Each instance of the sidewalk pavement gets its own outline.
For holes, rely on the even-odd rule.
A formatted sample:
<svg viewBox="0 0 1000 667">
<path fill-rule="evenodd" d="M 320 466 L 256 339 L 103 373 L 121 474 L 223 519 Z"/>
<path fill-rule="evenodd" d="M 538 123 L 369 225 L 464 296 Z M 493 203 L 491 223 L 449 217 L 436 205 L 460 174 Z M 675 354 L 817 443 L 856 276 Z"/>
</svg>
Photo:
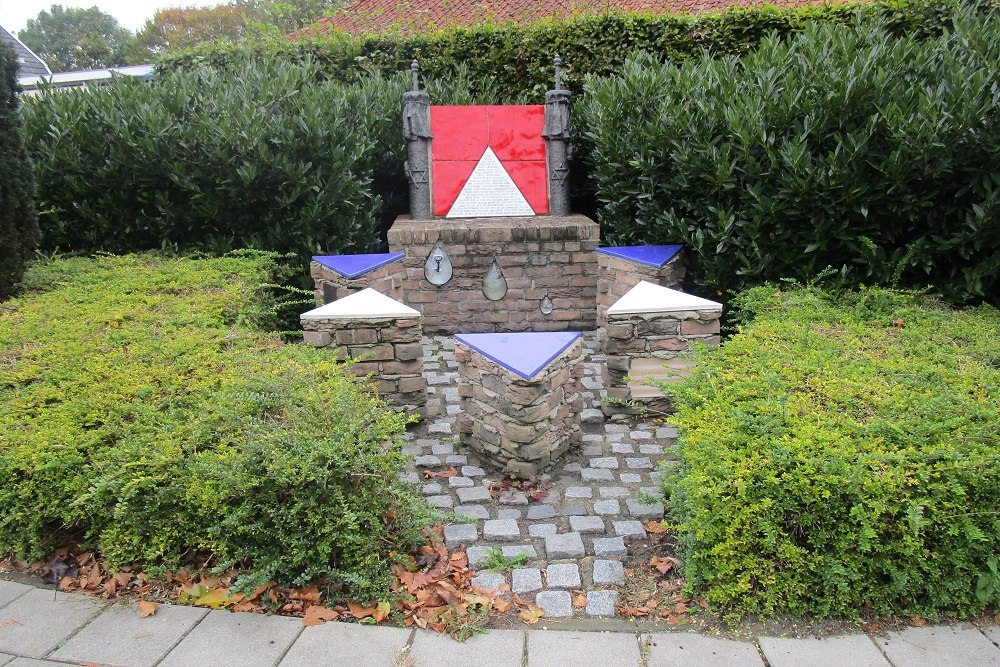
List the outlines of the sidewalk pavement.
<svg viewBox="0 0 1000 667">
<path fill-rule="evenodd" d="M 756 642 L 723 640 L 686 632 L 599 632 L 535 629 L 493 630 L 462 643 L 425 631 L 335 623 L 304 628 L 300 619 L 160 605 L 155 615 L 140 619 L 136 606 L 0 580 L 0 667 L 40 667 L 46 665 L 112 665 L 122 667 L 259 667 L 279 665 L 283 667 L 666 667 L 674 665 L 724 667 L 1000 667 L 1000 626 L 978 627 L 970 624 L 913 628 L 880 636 L 857 635 L 798 639 L 759 636 Z"/>
</svg>

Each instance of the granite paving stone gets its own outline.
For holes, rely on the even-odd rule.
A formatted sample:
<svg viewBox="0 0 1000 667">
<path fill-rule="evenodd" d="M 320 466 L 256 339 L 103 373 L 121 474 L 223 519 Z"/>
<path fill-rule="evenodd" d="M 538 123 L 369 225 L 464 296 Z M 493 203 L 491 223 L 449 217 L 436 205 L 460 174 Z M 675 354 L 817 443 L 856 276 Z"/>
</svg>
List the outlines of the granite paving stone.
<svg viewBox="0 0 1000 667">
<path fill-rule="evenodd" d="M 580 419 L 583 424 L 598 424 L 604 422 L 604 415 L 601 410 L 593 408 L 585 408 L 580 413 Z M 584 383 L 585 388 L 587 383 L 585 378 Z"/>
<path fill-rule="evenodd" d="M 618 598 L 618 592 L 613 590 L 601 590 L 599 591 L 588 591 L 586 595 L 587 603 L 585 611 L 588 616 L 607 617 L 616 616 L 615 606 Z"/>
<path fill-rule="evenodd" d="M 600 516 L 573 516 L 569 517 L 570 526 L 572 531 L 585 534 L 590 534 L 597 533 L 601 534 L 605 532 L 605 525 L 604 521 Z"/>
<path fill-rule="evenodd" d="M 303 627 L 300 618 L 220 611 L 211 611 L 179 644 L 170 651 L 158 667 L 189 667 L 193 665 L 211 665 L 215 667 L 269 667 L 275 664 L 296 639 Z"/>
<path fill-rule="evenodd" d="M 521 510 L 514 508 L 500 508 L 497 512 L 497 518 L 499 519 L 520 520 L 522 516 Z"/>
<path fill-rule="evenodd" d="M 399 628 L 331 622 L 305 628 L 279 664 L 280 667 L 387 667 L 394 664 L 410 638 L 412 631 Z"/>
<path fill-rule="evenodd" d="M 579 558 L 584 556 L 585 551 L 582 539 L 578 532 L 571 532 L 544 536 L 546 556 L 549 560 Z"/>
<path fill-rule="evenodd" d="M 649 457 L 626 457 L 625 461 L 626 463 L 626 467 L 630 469 L 651 469 L 653 465 Z"/>
<path fill-rule="evenodd" d="M 519 491 L 506 490 L 501 493 L 498 500 L 500 504 L 511 505 L 528 505 L 528 500 L 526 494 Z"/>
<path fill-rule="evenodd" d="M 644 503 L 636 499 L 629 498 L 625 500 L 628 512 L 631 516 L 642 519 L 662 519 L 664 514 L 664 508 L 663 504 L 659 502 L 650 504 Z"/>
<path fill-rule="evenodd" d="M 455 466 L 464 466 L 468 461 L 467 455 L 448 455 L 445 461 L 446 465 Z"/>
<path fill-rule="evenodd" d="M 611 633 L 548 631 L 528 631 L 528 667 L 619 667 L 637 667 L 640 663 L 640 648 L 636 637 L 630 633 Z"/>
<path fill-rule="evenodd" d="M 621 509 L 619 501 L 616 499 L 608 499 L 595 502 L 594 505 L 594 512 L 599 515 L 617 515 L 621 513 Z"/>
<path fill-rule="evenodd" d="M 62 593 L 36 588 L 9 602 L 0 612 L 3 625 L 0 629 L 0 652 L 8 652 L 31 657 L 42 657 L 98 614 L 105 606 L 104 602 L 93 597 Z"/>
<path fill-rule="evenodd" d="M 490 502 L 491 496 L 489 489 L 483 485 L 469 488 L 460 488 L 456 490 L 460 504 L 468 504 Z"/>
<path fill-rule="evenodd" d="M 450 444 L 446 444 L 435 442 L 431 447 L 431 454 L 438 456 L 454 455 L 454 446 Z"/>
<path fill-rule="evenodd" d="M 503 556 L 509 559 L 517 558 L 519 556 L 523 555 L 527 556 L 530 561 L 538 558 L 537 553 L 533 545 L 510 545 L 501 547 L 501 552 Z"/>
<path fill-rule="evenodd" d="M 425 467 L 429 468 L 434 467 L 438 467 L 442 464 L 440 458 L 436 456 L 426 455 L 422 456 L 419 456 L 414 459 L 414 463 L 416 467 Z"/>
<path fill-rule="evenodd" d="M 490 571 L 484 571 L 473 578 L 472 581 L 473 586 L 488 590 L 496 590 L 506 582 L 504 574 Z"/>
<path fill-rule="evenodd" d="M 541 538 L 547 535 L 553 535 L 558 532 L 558 528 L 556 524 L 552 523 L 546 523 L 542 524 L 530 524 L 528 527 L 529 536 L 537 538 Z"/>
<path fill-rule="evenodd" d="M 572 462 L 564 465 L 563 468 L 564 472 L 571 473 L 577 473 L 581 472 L 582 468 L 581 464 L 577 462 Z"/>
<path fill-rule="evenodd" d="M 453 514 L 460 515 L 482 520 L 485 520 L 489 518 L 489 513 L 487 509 L 481 505 L 458 505 L 453 508 Z"/>
<path fill-rule="evenodd" d="M 449 488 L 467 488 L 475 486 L 475 482 L 470 478 L 459 476 L 448 478 Z"/>
<path fill-rule="evenodd" d="M 207 614 L 209 610 L 186 606 L 163 604 L 158 605 L 156 613 L 146 618 L 140 618 L 135 604 L 121 605 L 116 604 L 108 607 L 97 617 L 48 657 L 57 660 L 98 663 L 136 667 L 151 667 L 159 661 Z"/>
<path fill-rule="evenodd" d="M 444 532 L 445 544 L 449 549 L 453 549 L 457 547 L 461 544 L 468 544 L 474 542 L 478 539 L 478 533 L 476 524 L 448 524 L 444 526 Z"/>
<path fill-rule="evenodd" d="M 630 490 L 624 487 L 612 486 L 603 486 L 599 488 L 599 495 L 603 498 L 623 498 L 630 495 Z"/>
<path fill-rule="evenodd" d="M 622 473 L 619 475 L 619 479 L 622 483 L 629 484 L 636 484 L 642 482 L 642 478 L 641 474 L 635 473 Z"/>
<path fill-rule="evenodd" d="M 535 568 L 512 569 L 512 592 L 519 594 L 535 592 L 542 589 L 542 584 L 541 571 Z"/>
<path fill-rule="evenodd" d="M 589 463 L 591 468 L 600 469 L 607 469 L 611 470 L 619 468 L 620 463 L 617 457 L 611 456 L 609 457 L 605 457 L 591 458 Z"/>
<path fill-rule="evenodd" d="M 592 497 L 593 493 L 593 489 L 589 487 L 572 486 L 566 488 L 564 494 L 565 498 L 583 498 L 588 499 Z"/>
<path fill-rule="evenodd" d="M 587 482 L 614 481 L 614 476 L 611 470 L 606 469 L 584 468 L 580 471 L 582 481 Z"/>
<path fill-rule="evenodd" d="M 593 543 L 593 552 L 596 558 L 613 558 L 617 557 L 621 558 L 625 557 L 627 553 L 623 538 L 619 536 L 614 537 L 600 538 L 594 538 Z"/>
<path fill-rule="evenodd" d="M 646 538 L 646 532 L 641 522 L 637 520 L 625 520 L 621 521 L 613 521 L 612 524 L 615 535 L 623 537 L 629 537 Z"/>
<path fill-rule="evenodd" d="M 641 444 L 639 447 L 639 451 L 641 454 L 652 455 L 663 455 L 663 448 L 661 445 L 651 444 Z"/>
<path fill-rule="evenodd" d="M 601 456 L 604 452 L 603 446 L 599 444 L 591 444 L 583 449 L 582 454 L 584 457 Z"/>
<path fill-rule="evenodd" d="M 520 539 L 521 535 L 520 527 L 515 519 L 494 519 L 485 521 L 483 528 L 483 538 L 486 540 L 509 541 Z"/>
<path fill-rule="evenodd" d="M 568 505 L 563 505 L 562 510 L 563 515 L 568 517 L 577 516 L 587 516 L 587 511 L 585 505 L 573 504 Z"/>
<path fill-rule="evenodd" d="M 475 567 L 488 559 L 489 557 L 490 548 L 477 545 L 466 547 L 466 553 L 470 566 Z"/>
<path fill-rule="evenodd" d="M 556 515 L 556 510 L 552 505 L 544 504 L 537 504 L 529 507 L 527 511 L 527 519 L 532 520 L 541 520 L 554 518 Z"/>
<path fill-rule="evenodd" d="M 952 626 L 937 626 L 933 627 L 910 628 L 899 632 L 889 632 L 887 639 L 879 639 L 880 647 L 894 667 L 1000 667 L 1000 650 L 984 635 L 976 629 Z"/>
<path fill-rule="evenodd" d="M 462 467 L 461 472 L 463 476 L 471 478 L 480 477 L 485 476 L 485 472 L 483 468 L 476 466 L 471 466 L 467 465 Z"/>
<path fill-rule="evenodd" d="M 547 566 L 546 571 L 546 586 L 549 588 L 564 588 L 575 589 L 581 587 L 581 580 L 579 566 L 574 563 L 555 563 Z"/>
<path fill-rule="evenodd" d="M 697 665 L 701 667 L 764 667 L 764 663 L 752 642 L 725 640 L 706 636 L 691 632 L 678 632 L 674 633 L 659 633 L 651 635 L 649 642 L 650 647 L 647 667 L 673 667 L 679 665 Z M 800 662 L 797 667 L 810 667 L 822 663 Z"/>
<path fill-rule="evenodd" d="M 632 444 L 628 443 L 612 443 L 611 448 L 611 452 L 615 454 L 634 454 L 635 450 Z"/>
<path fill-rule="evenodd" d="M 797 667 L 801 665 L 815 665 L 819 667 L 892 667 L 869 637 L 864 635 L 820 637 L 796 638 L 760 637 L 758 642 L 771 667 Z"/>
<path fill-rule="evenodd" d="M 596 559 L 593 564 L 592 579 L 595 586 L 604 586 L 619 583 L 624 580 L 624 566 L 620 561 L 616 561 L 603 559 Z"/>
<path fill-rule="evenodd" d="M 454 506 L 454 501 L 451 495 L 444 494 L 442 495 L 433 495 L 426 498 L 427 503 L 435 507 L 443 509 L 450 509 Z"/>
<path fill-rule="evenodd" d="M 570 593 L 565 591 L 543 591 L 536 594 L 535 604 L 543 611 L 545 616 L 549 618 L 564 618 L 573 616 L 573 611 Z"/>
<path fill-rule="evenodd" d="M 416 485 L 420 483 L 420 479 L 419 475 L 415 472 L 403 472 L 398 475 L 398 479 L 403 482 Z"/>
<path fill-rule="evenodd" d="M 630 438 L 635 441 L 652 439 L 652 435 L 650 432 L 641 430 L 630 431 L 629 436 Z"/>
<path fill-rule="evenodd" d="M 408 656 L 412 667 L 521 667 L 524 636 L 521 630 L 491 630 L 487 633 L 476 635 L 462 642 L 455 641 L 448 636 L 429 631 L 417 630 Z"/>
<path fill-rule="evenodd" d="M 421 490 L 424 495 L 434 495 L 441 494 L 442 490 L 442 484 L 435 482 L 430 483 L 426 483 L 422 485 Z"/>
</svg>

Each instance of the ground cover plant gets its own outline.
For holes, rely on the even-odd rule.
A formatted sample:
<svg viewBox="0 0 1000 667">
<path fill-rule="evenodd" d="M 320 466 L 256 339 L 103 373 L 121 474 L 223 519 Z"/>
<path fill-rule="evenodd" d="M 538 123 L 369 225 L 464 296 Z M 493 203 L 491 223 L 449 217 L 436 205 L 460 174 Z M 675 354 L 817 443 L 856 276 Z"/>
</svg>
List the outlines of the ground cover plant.
<svg viewBox="0 0 1000 667">
<path fill-rule="evenodd" d="M 960 312 L 919 294 L 868 288 L 835 296 L 812 288 L 770 286 L 750 289 L 735 304 L 747 324 L 719 349 L 699 355 L 693 378 L 670 389 L 676 392 L 680 469 L 664 483 L 680 536 L 687 585 L 724 613 L 737 616 L 747 613 L 858 617 L 890 614 L 932 617 L 973 614 L 1000 602 L 997 556 L 1000 547 L 1000 347 L 1000 310 L 985 306 Z"/>
<path fill-rule="evenodd" d="M 411 489 L 396 479 L 405 461 L 399 447 L 406 419 L 389 410 L 324 352 L 286 343 L 266 330 L 272 310 L 265 285 L 273 280 L 274 257 L 244 254 L 213 259 L 173 259 L 145 255 L 57 260 L 36 265 L 27 276 L 28 293 L 0 304 L 0 508 L 0 553 L 36 559 L 73 540 L 98 550 L 109 571 L 119 567 L 172 569 L 192 562 L 241 573 L 236 585 L 243 590 L 271 581 L 300 586 L 317 579 L 363 600 L 386 598 L 393 579 L 389 570 L 396 556 L 420 544 L 427 517 Z"/>
</svg>

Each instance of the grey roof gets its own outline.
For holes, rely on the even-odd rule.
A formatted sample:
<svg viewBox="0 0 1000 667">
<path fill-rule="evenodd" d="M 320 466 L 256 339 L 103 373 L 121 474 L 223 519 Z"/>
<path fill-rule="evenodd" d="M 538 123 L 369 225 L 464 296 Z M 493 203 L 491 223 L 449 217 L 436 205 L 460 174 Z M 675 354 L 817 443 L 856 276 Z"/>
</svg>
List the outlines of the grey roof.
<svg viewBox="0 0 1000 667">
<path fill-rule="evenodd" d="M 9 42 L 14 48 L 19 65 L 18 78 L 33 76 L 46 76 L 51 74 L 51 72 L 45 63 L 34 53 L 29 49 L 15 36 L 0 26 L 0 42 Z"/>
</svg>

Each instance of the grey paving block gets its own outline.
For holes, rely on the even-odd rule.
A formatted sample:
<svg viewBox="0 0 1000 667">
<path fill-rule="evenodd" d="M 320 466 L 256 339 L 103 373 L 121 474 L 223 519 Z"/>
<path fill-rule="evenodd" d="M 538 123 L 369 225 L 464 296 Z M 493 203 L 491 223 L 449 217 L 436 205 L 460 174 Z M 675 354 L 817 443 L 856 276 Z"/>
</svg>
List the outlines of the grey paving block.
<svg viewBox="0 0 1000 667">
<path fill-rule="evenodd" d="M 664 506 L 660 502 L 649 504 L 644 503 L 632 498 L 626 499 L 626 505 L 628 509 L 628 513 L 635 518 L 646 519 L 662 519 L 664 514 Z"/>
<path fill-rule="evenodd" d="M 612 524 L 614 532 L 618 536 L 632 538 L 630 537 L 642 538 L 646 538 L 646 532 L 641 522 L 637 520 L 625 520 L 621 521 L 613 521 Z"/>
<path fill-rule="evenodd" d="M 587 599 L 587 603 L 585 611 L 588 616 L 603 617 L 609 617 L 616 616 L 616 611 L 615 607 L 618 597 L 618 592 L 611 590 L 603 590 L 601 591 L 588 591 L 586 595 Z"/>
<path fill-rule="evenodd" d="M 638 447 L 641 454 L 652 455 L 662 455 L 664 449 L 662 445 L 654 444 L 642 444 Z"/>
<path fill-rule="evenodd" d="M 569 519 L 571 530 L 579 533 L 590 534 L 603 534 L 605 530 L 604 520 L 598 516 L 571 516 Z"/>
<path fill-rule="evenodd" d="M 580 471 L 582 481 L 586 482 L 609 481 L 614 481 L 613 473 L 607 469 L 584 468 Z"/>
<path fill-rule="evenodd" d="M 456 514 L 482 520 L 489 519 L 489 513 L 487 509 L 480 505 L 459 505 L 454 507 L 452 511 Z"/>
<path fill-rule="evenodd" d="M 607 538 L 595 538 L 593 541 L 593 552 L 595 556 L 601 558 L 621 558 L 626 556 L 626 548 L 622 537 L 609 537 Z"/>
<path fill-rule="evenodd" d="M 419 468 L 422 467 L 437 467 L 441 465 L 440 457 L 435 456 L 426 455 L 424 456 L 419 456 L 414 459 L 414 465 Z"/>
<path fill-rule="evenodd" d="M 764 663 L 753 643 L 719 639 L 698 634 L 677 632 L 651 634 L 648 667 L 672 667 L 676 665 L 698 665 L 704 667 L 763 667 Z M 802 662 L 797 667 L 809 667 L 819 663 Z"/>
<path fill-rule="evenodd" d="M 445 635 L 418 630 L 409 654 L 414 667 L 521 667 L 523 654 L 524 635 L 522 631 L 514 630 L 491 630 L 487 633 L 474 636 L 464 642 L 458 642 Z"/>
<path fill-rule="evenodd" d="M 582 539 L 579 533 L 575 532 L 544 536 L 546 556 L 548 559 L 573 558 L 578 558 L 584 556 L 585 551 Z"/>
<path fill-rule="evenodd" d="M 572 487 L 567 487 L 564 494 L 566 498 L 591 498 L 593 491 L 591 487 L 571 486 Z"/>
<path fill-rule="evenodd" d="M 486 521 L 483 526 L 483 538 L 486 540 L 511 541 L 520 539 L 521 535 L 520 527 L 515 519 L 495 519 Z"/>
<path fill-rule="evenodd" d="M 491 498 L 489 490 L 486 486 L 478 486 L 469 488 L 460 488 L 456 490 L 460 504 L 469 504 L 490 502 Z"/>
<path fill-rule="evenodd" d="M 590 467 L 597 469 L 606 469 L 611 470 L 618 469 L 620 465 L 618 458 L 614 456 L 610 456 L 608 457 L 599 457 L 590 459 Z"/>
<path fill-rule="evenodd" d="M 563 466 L 563 471 L 567 473 L 579 473 L 582 468 L 581 464 L 577 462 L 573 462 Z"/>
<path fill-rule="evenodd" d="M 459 466 L 464 466 L 467 464 L 468 460 L 466 455 L 458 455 L 456 454 L 447 456 L 445 461 L 446 465 Z"/>
<path fill-rule="evenodd" d="M 420 479 L 419 475 L 415 472 L 402 472 L 397 475 L 399 480 L 405 483 L 414 484 L 420 484 Z"/>
<path fill-rule="evenodd" d="M 624 567 L 622 563 L 618 561 L 600 559 L 596 559 L 593 564 L 592 579 L 595 586 L 601 586 L 619 583 L 624 580 Z"/>
<path fill-rule="evenodd" d="M 758 642 L 771 667 L 797 667 L 803 665 L 814 665 L 818 667 L 892 667 L 868 636 L 860 634 L 838 637 L 812 638 L 788 638 L 760 637 Z"/>
<path fill-rule="evenodd" d="M 475 477 L 481 477 L 485 476 L 485 472 L 483 468 L 476 466 L 462 466 L 461 472 L 464 477 L 474 478 Z"/>
<path fill-rule="evenodd" d="M 452 549 L 463 543 L 468 544 L 474 542 L 478 539 L 478 533 L 476 524 L 449 524 L 444 527 L 444 533 L 445 543 L 448 548 Z"/>
<path fill-rule="evenodd" d="M 651 460 L 647 457 L 628 457 L 625 459 L 626 463 L 626 467 L 630 469 L 651 469 L 653 466 Z"/>
<path fill-rule="evenodd" d="M 582 505 L 572 504 L 562 506 L 562 514 L 567 517 L 574 516 L 583 516 L 587 515 L 586 507 Z"/>
<path fill-rule="evenodd" d="M 607 499 L 594 502 L 594 510 L 597 515 L 619 515 L 621 512 L 620 502 L 616 499 Z"/>
<path fill-rule="evenodd" d="M 642 478 L 641 474 L 635 473 L 621 473 L 619 476 L 620 482 L 628 484 L 636 484 L 641 482 Z"/>
<path fill-rule="evenodd" d="M 440 443 L 436 443 L 431 446 L 433 456 L 434 455 L 439 456 L 445 456 L 454 454 L 454 446 L 451 444 Z"/>
<path fill-rule="evenodd" d="M 596 424 L 603 423 L 604 419 L 604 415 L 601 410 L 592 408 L 585 408 L 580 413 L 580 417 L 581 423 L 588 424 Z"/>
<path fill-rule="evenodd" d="M 467 477 L 455 476 L 448 479 L 449 488 L 468 488 L 472 487 L 476 484 L 473 479 Z"/>
<path fill-rule="evenodd" d="M 582 455 L 586 457 L 601 456 L 604 452 L 603 446 L 600 444 L 591 444 L 582 450 Z M 596 439 L 600 441 L 599 435 Z"/>
<path fill-rule="evenodd" d="M 49 657 L 59 660 L 126 665 L 133 667 L 150 667 L 162 659 L 177 642 L 207 615 L 208 610 L 176 605 L 159 604 L 155 614 L 145 618 L 139 616 L 137 606 L 132 604 L 124 605 L 115 604 L 110 606 Z"/>
<path fill-rule="evenodd" d="M 512 591 L 515 593 L 528 593 L 537 591 L 542 589 L 542 584 L 541 571 L 535 568 L 512 569 Z"/>
<path fill-rule="evenodd" d="M 442 485 L 437 482 L 422 484 L 421 491 L 424 495 L 436 495 L 441 494 L 442 490 Z"/>
<path fill-rule="evenodd" d="M 546 569 L 546 586 L 549 588 L 566 588 L 573 589 L 580 588 L 581 584 L 581 580 L 579 566 L 574 563 L 549 564 Z"/>
<path fill-rule="evenodd" d="M 476 567 L 489 557 L 489 548 L 481 546 L 471 546 L 466 548 L 466 553 L 470 566 Z"/>
<path fill-rule="evenodd" d="M 938 626 L 934 627 L 910 628 L 904 631 L 889 633 L 886 639 L 877 639 L 881 648 L 895 667 L 995 667 L 1000 665 L 1000 649 L 995 646 L 979 630 L 950 626 Z"/>
<path fill-rule="evenodd" d="M 633 634 L 624 633 L 571 632 L 561 631 L 528 631 L 528 667 L 535 667 L 611 667 L 638 667 L 640 659 L 639 643 Z"/>
<path fill-rule="evenodd" d="M 573 616 L 572 600 L 569 592 L 563 591 L 544 591 L 537 594 L 535 602 L 538 607 L 541 608 L 546 618 L 565 618 Z"/>
<path fill-rule="evenodd" d="M 15 653 L 23 656 L 42 657 L 98 614 L 105 606 L 104 602 L 88 596 L 62 593 L 43 589 L 33 589 L 10 602 L 0 612 L 0 651 Z"/>
<path fill-rule="evenodd" d="M 530 561 L 537 559 L 537 553 L 533 545 L 510 545 L 508 546 L 501 546 L 501 552 L 505 558 L 512 559 L 522 555 L 526 555 Z"/>
<path fill-rule="evenodd" d="M 527 510 L 527 519 L 532 520 L 541 520 L 553 518 L 557 515 L 555 509 L 552 505 L 545 504 L 531 505 Z"/>
<path fill-rule="evenodd" d="M 495 590 L 505 583 L 505 577 L 502 573 L 498 573 L 490 571 L 485 571 L 473 578 L 472 582 L 473 586 L 484 589 Z"/>
<path fill-rule="evenodd" d="M 450 509 L 453 507 L 454 503 L 452 496 L 445 494 L 440 495 L 433 495 L 426 498 L 427 503 L 435 507 L 443 509 Z"/>
<path fill-rule="evenodd" d="M 497 519 L 511 519 L 516 521 L 520 519 L 522 515 L 521 510 L 513 508 L 500 508 L 497 512 Z"/>
<path fill-rule="evenodd" d="M 614 433 L 626 433 L 629 429 L 623 424 L 606 424 L 604 428 L 605 432 L 609 434 Z"/>
<path fill-rule="evenodd" d="M 212 611 L 168 654 L 158 667 L 186 667 L 201 664 L 217 667 L 271 667 L 291 645 L 304 627 L 299 618 L 219 611 Z"/>
<path fill-rule="evenodd" d="M 651 432 L 643 430 L 630 431 L 629 436 L 633 441 L 645 440 L 651 440 L 653 436 Z"/>
<path fill-rule="evenodd" d="M 527 505 L 528 501 L 527 496 L 524 492 L 512 490 L 507 490 L 500 493 L 498 500 L 499 503 L 505 505 Z"/>
<path fill-rule="evenodd" d="M 612 443 L 611 448 L 612 453 L 617 454 L 634 454 L 635 450 L 633 445 L 629 443 Z"/>
<path fill-rule="evenodd" d="M 398 628 L 364 626 L 356 624 L 329 622 L 321 625 L 305 628 L 280 663 L 280 667 L 388 667 L 392 665 L 408 642 L 411 631 Z"/>
<path fill-rule="evenodd" d="M 556 534 L 557 530 L 556 524 L 546 523 L 548 524 L 532 524 L 528 526 L 529 536 L 537 538 Z"/>
<path fill-rule="evenodd" d="M 671 427 L 661 427 L 656 430 L 656 439 L 672 439 L 677 437 L 678 433 L 676 427 L 669 426 Z"/>
<path fill-rule="evenodd" d="M 599 493 L 602 498 L 623 498 L 631 495 L 631 491 L 624 487 L 610 486 L 599 487 Z"/>
<path fill-rule="evenodd" d="M 35 589 L 31 586 L 15 582 L 5 581 L 0 581 L 0 609 L 19 597 Z"/>
</svg>

